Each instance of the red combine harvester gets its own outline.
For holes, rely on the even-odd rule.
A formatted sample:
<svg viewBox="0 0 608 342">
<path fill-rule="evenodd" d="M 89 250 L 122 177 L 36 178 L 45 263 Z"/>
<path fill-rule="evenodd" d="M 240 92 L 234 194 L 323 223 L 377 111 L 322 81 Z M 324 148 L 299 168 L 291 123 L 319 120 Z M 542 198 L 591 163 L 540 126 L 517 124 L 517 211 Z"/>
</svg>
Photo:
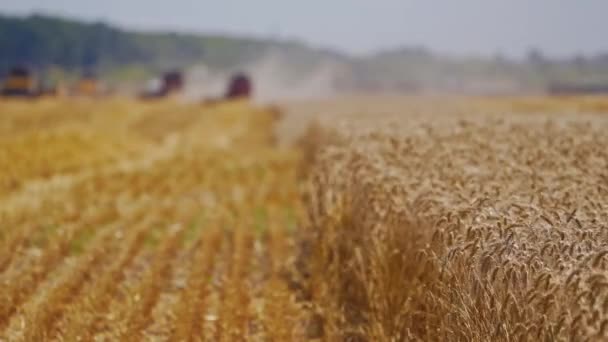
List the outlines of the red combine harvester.
<svg viewBox="0 0 608 342">
<path fill-rule="evenodd" d="M 163 84 L 161 90 L 162 95 L 165 96 L 180 92 L 184 88 L 184 83 L 183 74 L 179 71 L 171 71 L 163 74 Z"/>
<path fill-rule="evenodd" d="M 252 84 L 250 78 L 246 74 L 242 73 L 236 73 L 231 79 L 227 90 L 225 95 L 225 99 L 229 99 L 250 98 L 252 94 L 253 90 Z"/>
<path fill-rule="evenodd" d="M 184 78 L 182 72 L 178 70 L 175 70 L 164 73 L 162 77 L 159 85 L 157 89 L 152 89 L 145 92 L 140 96 L 145 99 L 161 98 L 170 96 L 174 94 L 178 93 L 183 90 L 184 86 Z"/>
<path fill-rule="evenodd" d="M 203 104 L 208 105 L 212 105 L 232 100 L 243 99 L 249 99 L 252 95 L 253 91 L 253 87 L 252 83 L 250 79 L 245 73 L 240 72 L 236 73 L 231 77 L 224 94 L 222 96 L 216 97 L 207 98 L 203 100 Z"/>
</svg>

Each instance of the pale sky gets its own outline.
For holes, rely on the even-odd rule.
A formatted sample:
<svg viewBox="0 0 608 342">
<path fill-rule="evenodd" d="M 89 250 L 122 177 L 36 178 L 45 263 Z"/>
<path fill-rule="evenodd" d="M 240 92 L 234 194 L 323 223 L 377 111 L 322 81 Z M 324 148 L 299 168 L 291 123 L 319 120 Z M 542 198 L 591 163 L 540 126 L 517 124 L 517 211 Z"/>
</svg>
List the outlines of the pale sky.
<svg viewBox="0 0 608 342">
<path fill-rule="evenodd" d="M 303 40 L 315 46 L 337 48 L 351 53 L 362 54 L 402 46 L 423 45 L 437 51 L 459 55 L 478 54 L 491 55 L 499 51 L 514 56 L 521 56 L 531 47 L 540 47 L 549 55 L 566 56 L 578 53 L 594 53 L 608 50 L 608 0 L 300 0 L 296 1 L 280 0 L 163 0 L 0 0 L 0 14 L 24 14 L 40 12 L 88 20 L 103 20 L 123 27 L 147 30 L 167 29 L 180 31 L 210 33 L 229 33 L 241 35 L 269 36 Z"/>
</svg>

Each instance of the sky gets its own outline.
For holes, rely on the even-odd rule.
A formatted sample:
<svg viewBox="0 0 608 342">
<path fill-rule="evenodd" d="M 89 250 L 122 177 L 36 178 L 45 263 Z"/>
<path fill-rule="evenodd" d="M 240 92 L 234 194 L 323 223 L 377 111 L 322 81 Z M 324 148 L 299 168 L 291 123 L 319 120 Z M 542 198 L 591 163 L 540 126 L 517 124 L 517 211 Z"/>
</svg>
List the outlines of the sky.
<svg viewBox="0 0 608 342">
<path fill-rule="evenodd" d="M 425 46 L 439 52 L 458 55 L 493 55 L 500 53 L 509 56 L 523 56 L 531 47 L 537 47 L 550 56 L 567 56 L 608 52 L 608 19 L 608 0 L 296 0 L 162 0 L 0 0 L 0 13 L 21 15 L 35 12 L 60 15 L 90 21 L 100 20 L 127 28 L 142 30 L 168 30 L 201 33 L 227 33 L 235 35 L 257 36 L 301 40 L 315 46 L 338 49 L 352 54 L 363 55 L 387 49 L 408 46 Z"/>
</svg>

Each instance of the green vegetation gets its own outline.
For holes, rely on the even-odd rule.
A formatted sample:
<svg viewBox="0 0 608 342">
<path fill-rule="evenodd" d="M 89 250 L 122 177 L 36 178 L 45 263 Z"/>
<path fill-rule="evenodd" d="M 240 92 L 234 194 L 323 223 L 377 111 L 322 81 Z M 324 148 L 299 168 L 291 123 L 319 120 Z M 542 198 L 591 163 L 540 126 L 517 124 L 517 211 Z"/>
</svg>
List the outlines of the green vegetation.
<svg viewBox="0 0 608 342">
<path fill-rule="evenodd" d="M 139 77 L 150 71 L 157 72 L 168 68 L 185 67 L 202 62 L 213 68 L 221 69 L 232 68 L 261 56 L 273 48 L 290 49 L 301 55 L 306 48 L 295 42 L 276 42 L 260 39 L 236 38 L 224 36 L 199 35 L 170 33 L 147 33 L 126 31 L 101 23 L 86 23 L 65 19 L 40 15 L 34 15 L 24 18 L 9 17 L 0 15 L 0 73 L 17 64 L 22 64 L 46 70 L 52 67 L 58 67 L 69 72 L 78 72 L 88 69 L 100 70 L 106 72 L 115 72 L 115 76 L 119 77 L 123 74 Z"/>
</svg>

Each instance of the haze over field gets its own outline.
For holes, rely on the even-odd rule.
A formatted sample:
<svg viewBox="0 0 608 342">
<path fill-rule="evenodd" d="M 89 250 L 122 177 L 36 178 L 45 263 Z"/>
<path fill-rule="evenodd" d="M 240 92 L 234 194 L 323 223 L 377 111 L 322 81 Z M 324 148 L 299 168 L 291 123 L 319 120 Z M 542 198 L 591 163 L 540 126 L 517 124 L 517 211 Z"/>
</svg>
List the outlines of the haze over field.
<svg viewBox="0 0 608 342">
<path fill-rule="evenodd" d="M 189 94 L 216 93 L 222 89 L 228 76 L 238 70 L 244 70 L 255 77 L 258 97 L 265 99 L 314 97 L 331 95 L 337 92 L 447 92 L 493 94 L 543 92 L 562 86 L 603 91 L 608 83 L 608 43 L 599 33 L 608 31 L 608 24 L 602 16 L 608 11 L 607 2 L 593 0 L 570 2 L 562 0 L 514 1 L 494 1 L 468 0 L 438 4 L 420 1 L 383 0 L 374 2 L 337 0 L 288 3 L 271 0 L 251 2 L 206 2 L 181 0 L 150 4 L 141 0 L 92 2 L 67 0 L 49 2 L 26 0 L 4 2 L 0 6 L 0 47 L 0 78 L 12 65 L 24 63 L 45 73 L 56 66 L 73 77 L 87 69 L 95 69 L 104 79 L 122 88 L 135 89 L 154 76 L 173 68 L 189 70 Z"/>
</svg>

